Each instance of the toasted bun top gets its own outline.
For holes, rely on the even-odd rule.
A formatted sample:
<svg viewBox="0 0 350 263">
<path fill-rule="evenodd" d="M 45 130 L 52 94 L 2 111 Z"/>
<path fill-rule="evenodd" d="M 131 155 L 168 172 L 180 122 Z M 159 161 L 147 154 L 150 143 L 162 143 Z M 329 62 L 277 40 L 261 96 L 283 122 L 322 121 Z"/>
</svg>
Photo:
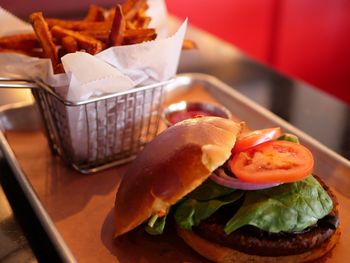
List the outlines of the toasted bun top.
<svg viewBox="0 0 350 263">
<path fill-rule="evenodd" d="M 120 236 L 136 227 L 153 215 L 160 211 L 167 211 L 170 206 L 174 204 L 205 181 L 215 169 L 221 165 L 230 157 L 232 148 L 241 129 L 241 125 L 231 120 L 215 117 L 202 117 L 183 121 L 165 130 L 146 146 L 131 165 L 124 177 L 117 193 L 115 205 L 116 223 L 116 236 Z"/>
</svg>

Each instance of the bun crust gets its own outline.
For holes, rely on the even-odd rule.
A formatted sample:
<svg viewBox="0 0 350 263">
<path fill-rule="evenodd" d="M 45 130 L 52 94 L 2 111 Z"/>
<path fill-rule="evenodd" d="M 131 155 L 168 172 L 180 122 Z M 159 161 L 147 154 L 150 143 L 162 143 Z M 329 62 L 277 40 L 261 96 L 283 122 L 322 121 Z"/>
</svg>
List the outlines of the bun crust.
<svg viewBox="0 0 350 263">
<path fill-rule="evenodd" d="M 180 237 L 191 247 L 197 252 L 206 258 L 215 262 L 221 263 L 246 262 L 273 263 L 283 262 L 283 263 L 306 262 L 314 260 L 319 258 L 323 256 L 328 252 L 335 246 L 339 239 L 341 232 L 339 226 L 332 236 L 319 247 L 304 253 L 292 255 L 284 256 L 273 257 L 253 255 L 247 254 L 231 248 L 225 247 L 202 238 L 194 233 L 195 232 L 185 230 L 177 226 L 177 232 Z"/>
<path fill-rule="evenodd" d="M 116 196 L 115 208 L 116 222 L 116 232 L 115 236 L 119 236 L 133 229 L 158 212 L 163 210 L 167 211 L 170 206 L 174 204 L 187 194 L 196 188 L 209 177 L 214 170 L 225 162 L 231 156 L 231 150 L 235 143 L 236 139 L 242 128 L 240 123 L 217 117 L 202 117 L 183 121 L 165 130 L 147 145 L 132 164 L 124 176 Z"/>
</svg>

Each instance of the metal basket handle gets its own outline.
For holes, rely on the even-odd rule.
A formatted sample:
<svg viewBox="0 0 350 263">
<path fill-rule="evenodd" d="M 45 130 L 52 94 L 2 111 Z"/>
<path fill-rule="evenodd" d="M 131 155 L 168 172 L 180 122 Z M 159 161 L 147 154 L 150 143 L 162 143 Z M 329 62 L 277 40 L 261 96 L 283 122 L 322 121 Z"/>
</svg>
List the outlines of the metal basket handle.
<svg viewBox="0 0 350 263">
<path fill-rule="evenodd" d="M 36 80 L 30 80 L 25 78 L 21 76 L 15 75 L 4 76 L 0 75 L 0 90 L 1 88 L 20 89 L 38 89 L 40 88 L 44 90 L 52 95 L 62 102 L 67 105 L 71 105 L 70 104 L 74 105 L 74 103 L 67 102 L 60 96 L 53 91 L 51 87 L 46 84 L 38 79 Z"/>
<path fill-rule="evenodd" d="M 0 76 L 0 88 L 19 88 L 24 89 L 22 88 L 29 89 L 38 88 L 38 85 L 34 82 L 26 79 L 20 76 Z"/>
</svg>

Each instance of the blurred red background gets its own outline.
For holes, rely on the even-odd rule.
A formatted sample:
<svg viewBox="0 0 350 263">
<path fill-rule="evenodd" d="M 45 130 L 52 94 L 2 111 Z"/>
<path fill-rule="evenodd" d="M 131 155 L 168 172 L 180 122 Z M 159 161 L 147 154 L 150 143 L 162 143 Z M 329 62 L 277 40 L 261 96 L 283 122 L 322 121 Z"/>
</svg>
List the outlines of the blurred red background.
<svg viewBox="0 0 350 263">
<path fill-rule="evenodd" d="M 350 104 L 350 0 L 320 0 L 316 1 L 294 0 L 251 0 L 247 1 L 241 0 L 192 1 L 184 0 L 167 0 L 168 9 L 171 13 L 183 18 L 188 17 L 191 24 L 200 27 L 237 46 L 248 54 L 261 62 L 269 65 L 286 74 L 303 80 Z"/>
<path fill-rule="evenodd" d="M 320 0 L 316 1 L 294 0 L 221 0 L 212 1 L 206 0 L 166 0 L 169 12 L 181 18 L 188 17 L 191 24 L 208 31 L 229 42 L 241 49 L 247 54 L 261 62 L 267 64 L 288 75 L 305 81 L 350 104 L 350 0 Z M 69 18 L 81 16 L 86 11 L 89 4 L 94 3 L 104 6 L 110 6 L 124 0 L 85 0 L 76 1 L 62 0 L 58 1 L 32 0 L 23 1 L 15 0 L 1 0 L 0 5 L 21 17 L 26 18 L 30 12 L 41 10 L 48 16 L 57 16 Z"/>
</svg>

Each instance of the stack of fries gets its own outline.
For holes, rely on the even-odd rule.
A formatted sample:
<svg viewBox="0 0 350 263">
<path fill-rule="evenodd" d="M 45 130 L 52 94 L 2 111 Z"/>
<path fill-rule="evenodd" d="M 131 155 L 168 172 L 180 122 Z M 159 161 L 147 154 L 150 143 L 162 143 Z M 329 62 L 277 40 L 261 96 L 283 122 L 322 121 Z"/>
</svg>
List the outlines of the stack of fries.
<svg viewBox="0 0 350 263">
<path fill-rule="evenodd" d="M 145 14 L 148 7 L 146 0 L 128 0 L 122 5 L 118 4 L 115 8 L 107 9 L 95 5 L 91 5 L 85 18 L 81 20 L 65 20 L 53 18 L 45 18 L 41 12 L 31 13 L 30 20 L 35 33 L 23 34 L 0 37 L 0 52 L 14 52 L 42 58 L 50 58 L 55 74 L 64 72 L 61 61 L 61 57 L 68 53 L 79 51 L 87 52 L 93 55 L 111 46 L 116 46 L 134 44 L 156 39 L 157 34 L 154 28 L 148 28 L 151 18 Z"/>
</svg>

